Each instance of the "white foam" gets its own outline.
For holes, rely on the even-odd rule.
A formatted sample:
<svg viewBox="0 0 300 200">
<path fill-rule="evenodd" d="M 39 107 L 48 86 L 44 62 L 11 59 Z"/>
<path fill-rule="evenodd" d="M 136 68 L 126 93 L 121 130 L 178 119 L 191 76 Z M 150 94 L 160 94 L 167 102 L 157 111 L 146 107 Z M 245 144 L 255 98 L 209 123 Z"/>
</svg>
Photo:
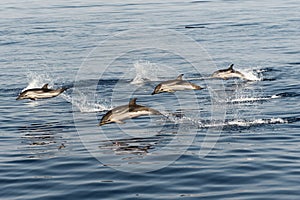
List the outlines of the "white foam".
<svg viewBox="0 0 300 200">
<path fill-rule="evenodd" d="M 256 125 L 271 124 L 275 124 L 288 123 L 287 120 L 285 120 L 281 118 L 273 118 L 269 119 L 263 119 L 245 120 L 240 119 L 229 121 L 224 123 L 223 126 L 232 126 L 247 127 Z"/>
<path fill-rule="evenodd" d="M 203 121 L 183 116 L 181 117 L 177 117 L 175 116 L 171 113 L 164 113 L 164 114 L 168 119 L 176 124 L 178 124 L 189 123 L 197 126 L 200 128 L 219 128 L 231 126 L 244 127 L 248 127 L 257 125 L 270 124 L 279 124 L 288 123 L 288 121 L 284 119 L 280 118 L 262 119 L 247 120 L 243 119 L 233 119 L 235 120 L 220 122 L 222 121 Z"/>
<path fill-rule="evenodd" d="M 264 101 L 272 99 L 280 98 L 282 96 L 278 95 L 275 94 L 275 95 L 264 97 L 242 97 L 234 99 L 231 99 L 226 102 L 229 103 L 242 103 L 249 102 Z"/>
<path fill-rule="evenodd" d="M 272 99 L 277 98 L 281 98 L 283 96 L 279 95 L 275 95 L 277 94 L 271 96 Z"/>
<path fill-rule="evenodd" d="M 249 102 L 264 101 L 269 100 L 273 98 L 274 97 L 243 97 L 239 98 L 230 100 L 231 103 L 242 103 Z"/>
<path fill-rule="evenodd" d="M 271 99 L 267 97 L 260 97 L 262 98 L 256 97 L 245 97 L 243 98 L 233 99 L 229 102 L 236 103 L 251 102 L 266 100 Z"/>
</svg>

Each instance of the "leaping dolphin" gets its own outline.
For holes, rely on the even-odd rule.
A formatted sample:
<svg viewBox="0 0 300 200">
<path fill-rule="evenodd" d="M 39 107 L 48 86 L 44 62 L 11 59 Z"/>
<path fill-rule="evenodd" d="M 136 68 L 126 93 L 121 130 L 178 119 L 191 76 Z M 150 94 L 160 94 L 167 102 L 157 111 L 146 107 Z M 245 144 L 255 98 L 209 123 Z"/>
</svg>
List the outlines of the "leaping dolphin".
<svg viewBox="0 0 300 200">
<path fill-rule="evenodd" d="M 139 105 L 136 104 L 136 102 L 137 98 L 134 98 L 129 101 L 129 104 L 121 106 L 119 106 L 107 112 L 102 118 L 99 124 L 99 126 L 100 126 L 111 123 L 115 123 L 124 124 L 125 122 L 123 120 L 134 118 L 145 115 L 163 115 L 158 111 L 153 109 L 145 106 Z"/>
<path fill-rule="evenodd" d="M 185 90 L 199 90 L 203 89 L 203 88 L 195 84 L 191 83 L 187 81 L 182 80 L 182 78 L 184 74 L 180 74 L 176 79 L 172 80 L 170 80 L 162 82 L 156 86 L 152 94 L 152 95 L 160 93 L 167 92 L 171 93 L 176 91 Z"/>
<path fill-rule="evenodd" d="M 60 94 L 66 90 L 68 88 L 50 89 L 48 88 L 48 84 L 46 84 L 41 88 L 36 88 L 28 89 L 20 93 L 16 100 L 29 99 L 33 100 L 46 98 L 50 98 L 58 96 Z"/>
<path fill-rule="evenodd" d="M 232 64 L 228 67 L 230 68 L 218 70 L 214 72 L 211 76 L 213 78 L 220 78 L 226 80 L 230 78 L 238 78 L 247 80 L 247 77 L 246 79 L 245 75 L 238 71 L 233 69 L 233 65 L 235 64 Z"/>
</svg>

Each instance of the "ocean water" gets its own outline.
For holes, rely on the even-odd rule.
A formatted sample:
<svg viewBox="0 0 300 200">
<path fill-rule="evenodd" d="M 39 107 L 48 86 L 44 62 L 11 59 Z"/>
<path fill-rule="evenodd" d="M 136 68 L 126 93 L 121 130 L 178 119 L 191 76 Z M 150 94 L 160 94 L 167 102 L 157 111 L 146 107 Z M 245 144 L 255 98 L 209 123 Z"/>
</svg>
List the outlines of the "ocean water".
<svg viewBox="0 0 300 200">
<path fill-rule="evenodd" d="M 231 1 L 220 0 L 204 1 L 93 1 L 0 1 L 0 82 L 0 113 L 0 199 L 7 199 L 204 199 L 298 199 L 300 195 L 300 82 L 300 2 L 295 0 Z M 159 110 L 163 116 L 146 116 L 128 120 L 123 124 L 109 124 L 99 127 L 98 123 L 107 111 L 119 105 L 125 105 L 136 96 L 137 103 Z M 181 73 L 184 79 L 204 87 L 203 90 L 150 95 L 155 86 L 162 81 L 176 78 Z M 17 94 L 26 89 L 40 87 L 47 82 L 51 88 L 68 87 L 67 91 L 55 98 L 34 101 L 28 100 L 16 101 Z M 243 72 L 250 81 L 234 79 L 224 81 L 209 78 L 215 70 L 227 68 L 232 62 L 235 69 Z"/>
</svg>

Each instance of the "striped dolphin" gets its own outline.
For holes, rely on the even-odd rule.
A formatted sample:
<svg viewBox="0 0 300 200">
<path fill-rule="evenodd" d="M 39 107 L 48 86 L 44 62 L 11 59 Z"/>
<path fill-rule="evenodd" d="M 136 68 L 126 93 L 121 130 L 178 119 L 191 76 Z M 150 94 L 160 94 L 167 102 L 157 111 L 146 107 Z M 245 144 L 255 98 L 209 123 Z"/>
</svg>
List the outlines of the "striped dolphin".
<svg viewBox="0 0 300 200">
<path fill-rule="evenodd" d="M 162 82 L 156 86 L 152 94 L 152 95 L 165 92 L 169 92 L 169 93 L 182 90 L 199 90 L 203 89 L 203 88 L 195 84 L 191 83 L 187 81 L 182 80 L 182 78 L 184 74 L 180 74 L 176 79 L 172 80 L 170 80 Z"/>
<path fill-rule="evenodd" d="M 246 79 L 245 75 L 238 71 L 233 69 L 234 64 L 232 64 L 228 67 L 230 68 L 218 70 L 214 72 L 211 76 L 213 78 L 220 78 L 226 80 L 230 78 L 238 78 L 247 80 L 247 77 Z"/>
<path fill-rule="evenodd" d="M 29 99 L 33 100 L 46 98 L 50 98 L 58 96 L 60 94 L 66 90 L 68 88 L 50 89 L 48 88 L 48 84 L 46 84 L 41 88 L 36 88 L 28 89 L 20 93 L 16 100 Z"/>
<path fill-rule="evenodd" d="M 123 124 L 125 123 L 124 120 L 134 118 L 145 115 L 161 115 L 161 113 L 160 112 L 156 110 L 145 106 L 139 105 L 136 104 L 136 102 L 137 98 L 134 98 L 129 101 L 129 104 L 116 107 L 113 109 L 107 112 L 102 118 L 99 124 L 99 126 L 100 126 L 111 123 L 116 123 Z"/>
</svg>

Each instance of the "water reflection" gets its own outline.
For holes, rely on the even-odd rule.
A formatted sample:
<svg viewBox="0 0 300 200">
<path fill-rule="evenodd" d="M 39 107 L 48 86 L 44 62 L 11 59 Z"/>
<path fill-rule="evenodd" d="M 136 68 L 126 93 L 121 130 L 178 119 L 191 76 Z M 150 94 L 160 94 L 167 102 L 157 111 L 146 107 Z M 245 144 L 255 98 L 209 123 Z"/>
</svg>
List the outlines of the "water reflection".
<svg viewBox="0 0 300 200">
<path fill-rule="evenodd" d="M 47 123 L 34 123 L 27 126 L 23 126 L 18 128 L 22 135 L 21 140 L 22 146 L 20 146 L 20 150 L 24 151 L 25 155 L 30 158 L 53 157 L 58 153 L 58 151 L 63 149 L 67 147 L 66 142 L 63 137 L 61 133 L 64 131 L 65 127 L 62 122 L 51 122 Z"/>
<path fill-rule="evenodd" d="M 155 149 L 155 145 L 157 145 L 161 139 L 161 137 L 157 137 L 139 138 L 121 139 L 106 141 L 100 141 L 99 149 L 104 150 L 109 150 L 113 151 L 116 155 L 126 155 L 130 154 L 135 155 L 145 155 Z"/>
</svg>

